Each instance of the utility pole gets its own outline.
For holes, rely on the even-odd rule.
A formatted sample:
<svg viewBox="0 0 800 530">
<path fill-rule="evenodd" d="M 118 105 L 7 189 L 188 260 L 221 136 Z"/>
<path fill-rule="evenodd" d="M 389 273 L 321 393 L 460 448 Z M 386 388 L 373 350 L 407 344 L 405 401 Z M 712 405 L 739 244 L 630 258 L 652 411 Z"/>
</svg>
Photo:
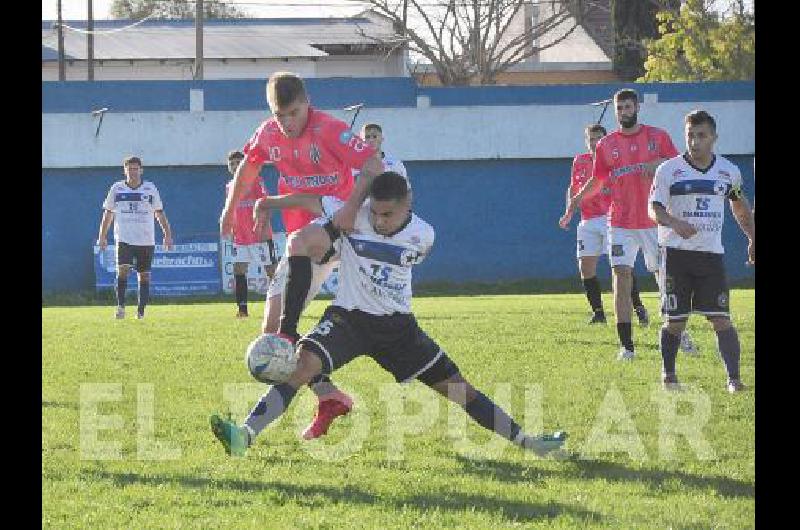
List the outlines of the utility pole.
<svg viewBox="0 0 800 530">
<path fill-rule="evenodd" d="M 87 43 L 88 47 L 87 52 L 87 67 L 88 65 L 87 77 L 88 81 L 94 81 L 94 67 L 93 63 L 94 49 L 93 28 L 94 30 L 93 19 L 93 7 L 92 0 L 88 0 L 88 12 L 87 27 L 88 31 L 87 36 Z"/>
<path fill-rule="evenodd" d="M 65 81 L 65 68 L 64 45 L 63 31 L 62 8 L 62 0 L 57 0 L 58 22 L 57 28 L 58 42 L 58 59 L 59 81 Z"/>
<path fill-rule="evenodd" d="M 197 0 L 196 5 L 196 21 L 195 25 L 196 33 L 196 53 L 194 79 L 197 80 L 203 80 L 203 4 L 203 0 Z"/>
</svg>

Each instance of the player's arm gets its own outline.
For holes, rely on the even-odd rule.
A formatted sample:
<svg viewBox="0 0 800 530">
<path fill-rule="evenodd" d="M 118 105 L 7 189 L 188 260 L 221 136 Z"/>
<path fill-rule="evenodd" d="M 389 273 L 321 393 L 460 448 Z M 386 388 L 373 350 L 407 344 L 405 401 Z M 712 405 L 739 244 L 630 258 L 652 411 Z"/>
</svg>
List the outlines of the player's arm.
<svg viewBox="0 0 800 530">
<path fill-rule="evenodd" d="M 105 250 L 107 246 L 107 235 L 109 228 L 113 222 L 114 218 L 114 214 L 113 211 L 104 208 L 103 213 L 101 220 L 97 242 L 101 250 Z"/>
<path fill-rule="evenodd" d="M 582 200 L 586 197 L 591 196 L 600 191 L 602 187 L 600 179 L 596 175 L 592 175 L 583 187 L 573 196 L 569 200 L 565 214 L 571 216 L 579 206 Z"/>
<path fill-rule="evenodd" d="M 566 192 L 565 205 L 565 209 L 564 213 L 559 220 L 559 225 L 562 229 L 567 230 L 573 214 L 573 211 L 570 210 L 571 194 L 572 186 L 571 180 L 567 187 Z"/>
<path fill-rule="evenodd" d="M 358 179 L 350 196 L 342 207 L 334 215 L 332 221 L 337 228 L 346 232 L 351 231 L 354 226 L 357 213 L 366 198 L 373 179 L 383 171 L 383 165 L 380 156 L 380 152 L 375 152 L 375 154 L 366 160 L 361 168 Z"/>
<path fill-rule="evenodd" d="M 748 265 L 755 265 L 755 226 L 754 217 L 746 197 L 743 193 L 739 192 L 738 197 L 730 196 L 729 201 L 733 215 L 742 230 L 748 239 Z"/>
<path fill-rule="evenodd" d="M 648 213 L 650 218 L 655 222 L 660 225 L 671 228 L 681 237 L 685 239 L 689 239 L 697 233 L 697 229 L 688 222 L 675 217 L 669 214 L 661 203 L 656 201 L 650 201 L 648 208 Z"/>
<path fill-rule="evenodd" d="M 220 227 L 222 235 L 232 235 L 233 230 L 235 205 L 239 202 L 247 189 L 255 182 L 258 177 L 263 164 L 252 161 L 246 157 L 239 166 L 236 171 L 224 206 L 220 218 Z"/>
<path fill-rule="evenodd" d="M 156 210 L 154 213 L 157 220 L 161 228 L 163 233 L 163 237 L 164 245 L 167 250 L 171 249 L 173 245 L 172 233 L 170 225 L 166 215 L 163 210 Z"/>
</svg>

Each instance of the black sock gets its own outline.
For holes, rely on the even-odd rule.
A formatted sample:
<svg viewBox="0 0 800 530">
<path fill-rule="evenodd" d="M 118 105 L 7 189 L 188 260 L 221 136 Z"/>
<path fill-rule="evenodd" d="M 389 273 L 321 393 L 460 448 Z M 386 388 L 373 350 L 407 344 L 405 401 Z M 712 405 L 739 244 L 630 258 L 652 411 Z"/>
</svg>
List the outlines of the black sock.
<svg viewBox="0 0 800 530">
<path fill-rule="evenodd" d="M 248 288 L 246 274 L 235 274 L 234 277 L 236 302 L 240 310 L 247 312 L 247 292 Z"/>
<path fill-rule="evenodd" d="M 137 313 L 144 314 L 144 310 L 146 306 L 149 301 L 150 284 L 149 280 L 147 281 L 139 281 L 139 293 Z"/>
<path fill-rule="evenodd" d="M 676 369 L 675 364 L 676 358 L 680 343 L 681 335 L 674 335 L 668 331 L 666 327 L 662 327 L 660 334 L 660 349 L 662 357 L 663 374 L 675 374 Z"/>
<path fill-rule="evenodd" d="M 631 277 L 632 281 L 631 286 L 631 296 L 632 304 L 635 309 L 643 306 L 640 296 L 640 294 L 636 280 L 636 278 L 632 273 Z"/>
<path fill-rule="evenodd" d="M 483 394 L 478 392 L 476 398 L 466 404 L 464 408 L 467 413 L 481 426 L 498 434 L 513 442 L 522 428 L 507 415 L 505 411 L 499 407 Z"/>
<path fill-rule="evenodd" d="M 603 309 L 599 282 L 596 276 L 591 278 L 585 278 L 582 280 L 586 294 L 588 300 L 593 312 L 598 313 L 603 313 Z"/>
<path fill-rule="evenodd" d="M 628 350 L 633 352 L 634 348 L 632 338 L 632 327 L 630 322 L 619 323 L 618 321 L 617 326 L 618 337 L 622 346 L 624 346 Z"/>
<path fill-rule="evenodd" d="M 116 287 L 117 305 L 120 307 L 125 307 L 125 294 L 127 287 L 127 278 L 123 279 L 118 276 L 116 282 Z"/>
<path fill-rule="evenodd" d="M 311 259 L 306 256 L 288 256 L 288 271 L 285 290 L 282 297 L 283 305 L 280 321 L 279 332 L 297 338 L 297 327 L 302 310 L 311 285 L 312 273 Z"/>
<path fill-rule="evenodd" d="M 737 331 L 732 327 L 725 330 L 716 332 L 718 348 L 723 361 L 725 364 L 729 379 L 739 379 L 740 344 Z"/>
</svg>

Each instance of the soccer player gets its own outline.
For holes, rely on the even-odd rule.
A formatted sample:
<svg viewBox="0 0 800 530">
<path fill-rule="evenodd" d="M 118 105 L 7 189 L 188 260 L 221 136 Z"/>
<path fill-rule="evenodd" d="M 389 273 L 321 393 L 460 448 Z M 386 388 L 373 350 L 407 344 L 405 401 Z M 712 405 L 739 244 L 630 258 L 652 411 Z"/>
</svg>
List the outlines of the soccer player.
<svg viewBox="0 0 800 530">
<path fill-rule="evenodd" d="M 247 297 L 248 293 L 247 274 L 249 263 L 261 263 L 267 276 L 271 278 L 277 265 L 270 222 L 261 223 L 257 232 L 254 223 L 253 211 L 256 200 L 267 195 L 263 182 L 258 177 L 244 193 L 235 206 L 235 223 L 233 229 L 233 246 L 232 250 L 234 258 L 233 270 L 234 276 L 234 291 L 238 310 L 236 316 L 239 318 L 248 317 Z M 233 176 L 244 158 L 242 151 L 234 150 L 228 153 L 227 160 L 229 173 Z M 226 196 L 230 194 L 232 179 L 226 183 Z M 267 253 L 263 252 L 266 244 Z"/>
<path fill-rule="evenodd" d="M 353 232 L 348 235 L 337 229 L 328 218 L 343 206 L 337 198 L 307 195 L 279 198 L 272 204 L 296 204 L 302 200 L 305 208 L 323 216 L 302 230 L 304 249 L 311 258 L 320 259 L 333 244 L 340 254 L 339 287 L 335 300 L 326 310 L 317 326 L 299 341 L 299 359 L 296 369 L 286 382 L 272 386 L 253 409 L 242 426 L 213 414 L 210 419 L 212 430 L 229 455 L 242 456 L 261 431 L 285 412 L 299 388 L 321 373 L 329 374 L 356 358 L 366 355 L 372 358 L 399 382 L 409 382 L 416 379 L 457 403 L 480 425 L 501 435 L 519 446 L 543 456 L 563 445 L 567 435 L 562 432 L 540 436 L 529 435 L 499 407 L 465 380 L 456 364 L 419 326 L 411 310 L 411 279 L 413 265 L 423 262 L 434 242 L 434 229 L 411 211 L 411 193 L 403 176 L 393 172 L 385 172 L 375 178 L 369 190 L 369 200 L 359 209 Z"/>
<path fill-rule="evenodd" d="M 266 89 L 266 99 L 273 116 L 262 123 L 242 149 L 245 158 L 236 171 L 220 220 L 222 234 L 232 233 L 235 205 L 249 186 L 256 180 L 264 163 L 271 162 L 279 173 L 278 194 L 309 193 L 334 196 L 346 201 L 333 220 L 339 230 L 352 230 L 356 213 L 366 196 L 370 179 L 381 172 L 381 163 L 374 149 L 353 133 L 346 123 L 312 107 L 303 82 L 296 74 L 278 71 L 269 78 Z M 335 265 L 331 255 L 320 263 L 313 263 L 305 256 L 289 257 L 294 234 L 315 218 L 313 214 L 300 208 L 292 208 L 281 211 L 287 237 L 287 245 L 268 289 L 263 328 L 264 333 L 280 333 L 295 342 L 299 337 L 297 326 L 301 312 L 315 296 Z M 317 413 L 303 435 L 307 440 L 321 436 L 335 417 L 349 413 L 352 407 L 352 399 L 335 387 L 326 374 L 310 383 L 319 400 Z M 292 302 L 299 300 L 299 306 L 283 307 L 289 291 L 300 293 L 291 297 Z M 356 184 L 352 168 L 360 168 L 361 176 Z"/>
<path fill-rule="evenodd" d="M 748 239 L 748 262 L 755 264 L 755 225 L 747 199 L 742 190 L 742 178 L 738 167 L 713 151 L 717 136 L 715 119 L 704 110 L 694 110 L 685 116 L 686 152 L 667 161 L 658 167 L 650 195 L 649 216 L 658 223 L 658 233 L 662 256 L 662 312 L 667 318 L 659 336 L 663 364 L 662 381 L 666 389 L 679 389 L 675 363 L 680 337 L 690 313 L 699 313 L 709 320 L 717 336 L 717 345 L 727 372 L 727 390 L 732 393 L 745 389 L 739 373 L 740 341 L 729 315 L 729 296 L 723 260 L 722 230 L 726 199 L 737 222 Z"/>
<path fill-rule="evenodd" d="M 638 123 L 639 102 L 636 90 L 622 89 L 614 94 L 615 113 L 619 129 L 602 138 L 596 147 L 592 176 L 581 190 L 570 200 L 565 216 L 570 215 L 580 203 L 586 193 L 592 194 L 596 187 L 606 184 L 612 191 L 609 213 L 609 225 L 610 261 L 613 271 L 613 288 L 618 335 L 621 345 L 618 360 L 632 360 L 635 356 L 631 322 L 631 286 L 632 270 L 637 253 L 642 249 L 647 269 L 657 275 L 658 265 L 657 232 L 655 223 L 648 217 L 647 199 L 655 170 L 661 162 L 678 154 L 667 132 L 658 128 Z M 684 333 L 681 341 L 683 350 L 687 352 L 697 352 L 688 334 Z"/>
<path fill-rule="evenodd" d="M 123 165 L 125 180 L 116 181 L 111 187 L 103 204 L 104 209 L 101 221 L 97 242 L 102 252 L 107 246 L 107 234 L 112 221 L 114 225 L 114 238 L 116 243 L 117 269 L 116 289 L 117 307 L 115 315 L 116 319 L 125 319 L 125 297 L 128 275 L 131 267 L 135 266 L 138 276 L 138 296 L 137 319 L 143 319 L 145 308 L 149 300 L 150 275 L 155 243 L 154 218 L 157 219 L 163 233 L 163 244 L 168 251 L 173 245 L 171 229 L 163 207 L 159 192 L 154 184 L 141 178 L 143 172 L 141 158 L 134 156 L 124 158 Z"/>
<path fill-rule="evenodd" d="M 407 172 L 403 162 L 386 153 L 382 148 L 384 137 L 382 131 L 382 127 L 376 123 L 366 123 L 361 130 L 361 135 L 367 144 L 380 153 L 384 171 L 393 171 L 401 175 L 408 180 Z"/>
<path fill-rule="evenodd" d="M 608 226 L 607 213 L 611 198 L 611 190 L 604 186 L 591 196 L 585 196 L 580 204 L 581 220 L 577 228 L 577 255 L 579 271 L 588 301 L 593 313 L 588 324 L 607 323 L 602 303 L 600 286 L 596 276 L 596 267 L 600 255 L 606 254 Z M 584 132 L 585 141 L 589 152 L 579 154 L 573 159 L 570 183 L 566 191 L 566 209 L 568 210 L 571 197 L 579 191 L 591 176 L 596 145 L 599 140 L 608 133 L 601 124 L 587 125 Z M 649 326 L 649 316 L 640 298 L 635 276 L 632 276 L 631 300 L 641 326 Z M 568 212 L 558 221 L 561 227 L 566 230 L 573 213 Z"/>
</svg>

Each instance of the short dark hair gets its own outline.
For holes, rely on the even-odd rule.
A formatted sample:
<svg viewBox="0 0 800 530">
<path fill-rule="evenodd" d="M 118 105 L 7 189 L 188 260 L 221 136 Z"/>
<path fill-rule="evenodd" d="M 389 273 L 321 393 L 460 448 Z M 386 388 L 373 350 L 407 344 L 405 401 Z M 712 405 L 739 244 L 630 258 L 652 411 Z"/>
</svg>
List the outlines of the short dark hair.
<svg viewBox="0 0 800 530">
<path fill-rule="evenodd" d="M 627 100 L 632 100 L 638 104 L 638 94 L 634 89 L 626 88 L 627 89 L 622 89 L 618 91 L 614 94 L 614 101 Z"/>
<path fill-rule="evenodd" d="M 237 150 L 232 150 L 228 152 L 227 156 L 227 160 L 230 161 L 235 158 L 244 158 L 244 154 L 241 151 Z"/>
<path fill-rule="evenodd" d="M 695 126 L 705 123 L 709 124 L 713 132 L 716 133 L 716 123 L 714 118 L 708 112 L 704 110 L 697 109 L 688 113 L 685 117 L 685 123 Z"/>
<path fill-rule="evenodd" d="M 135 156 L 127 156 L 123 161 L 123 166 L 126 167 L 131 164 L 133 163 L 137 164 L 141 167 L 143 165 L 141 160 L 139 157 Z"/>
<path fill-rule="evenodd" d="M 299 99 L 307 100 L 307 96 L 305 86 L 303 80 L 295 74 L 290 72 L 276 72 L 271 75 L 268 81 L 266 89 L 267 100 L 271 107 L 284 108 Z"/>
<path fill-rule="evenodd" d="M 386 171 L 375 177 L 370 187 L 369 196 L 376 200 L 393 200 L 400 201 L 406 199 L 409 193 L 408 184 L 405 177 L 394 171 Z"/>
<path fill-rule="evenodd" d="M 591 124 L 586 126 L 585 128 L 585 132 L 586 134 L 596 132 L 601 132 L 604 136 L 608 133 L 607 132 L 606 128 L 598 123 L 594 123 L 596 124 Z"/>
<path fill-rule="evenodd" d="M 365 131 L 369 129 L 376 129 L 379 131 L 378 132 L 382 133 L 382 129 L 380 125 L 376 123 L 368 123 L 363 126 L 363 130 Z"/>
</svg>

